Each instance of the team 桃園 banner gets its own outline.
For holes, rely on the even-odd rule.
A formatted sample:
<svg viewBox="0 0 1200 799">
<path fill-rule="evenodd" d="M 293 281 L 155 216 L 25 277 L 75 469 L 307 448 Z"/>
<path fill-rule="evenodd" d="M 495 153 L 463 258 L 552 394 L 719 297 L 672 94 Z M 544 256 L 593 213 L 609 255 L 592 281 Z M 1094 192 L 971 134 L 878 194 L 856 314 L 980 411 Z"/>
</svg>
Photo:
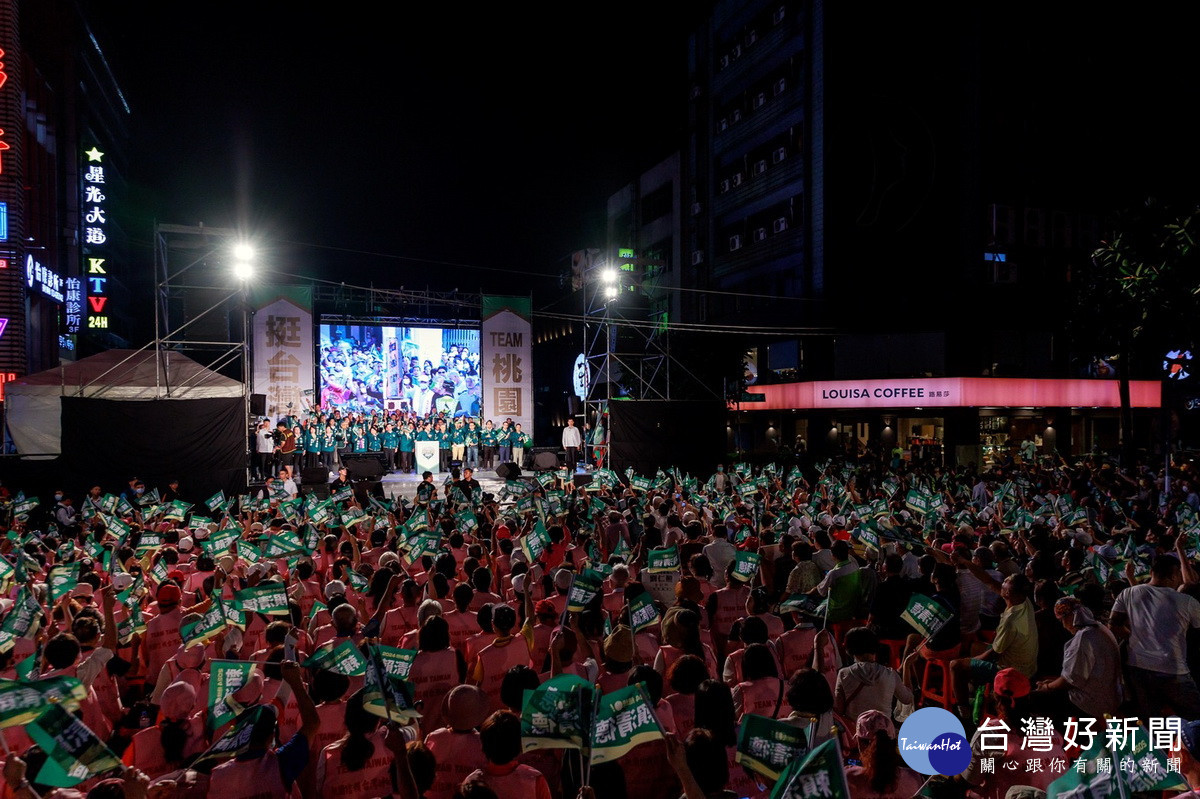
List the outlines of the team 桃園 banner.
<svg viewBox="0 0 1200 799">
<path fill-rule="evenodd" d="M 481 366 L 484 389 L 483 416 L 494 420 L 498 426 L 503 420 L 511 418 L 514 423 L 519 423 L 525 433 L 532 434 L 533 414 L 531 342 L 531 302 L 529 297 L 483 295 L 482 302 Z"/>
<path fill-rule="evenodd" d="M 289 415 L 300 415 L 304 407 L 306 392 L 311 396 L 314 386 L 314 348 L 311 300 L 304 302 L 304 297 L 288 289 L 288 297 L 279 296 L 257 309 L 253 319 L 252 342 L 253 373 L 252 392 L 266 395 L 266 415 L 273 421 Z"/>
</svg>

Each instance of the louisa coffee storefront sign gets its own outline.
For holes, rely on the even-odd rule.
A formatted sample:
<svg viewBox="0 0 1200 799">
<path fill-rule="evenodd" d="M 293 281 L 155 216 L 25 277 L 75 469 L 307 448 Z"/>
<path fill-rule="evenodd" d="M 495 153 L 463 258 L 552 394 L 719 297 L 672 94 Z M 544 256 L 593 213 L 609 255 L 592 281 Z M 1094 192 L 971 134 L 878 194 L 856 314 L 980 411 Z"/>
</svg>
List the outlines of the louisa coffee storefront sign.
<svg viewBox="0 0 1200 799">
<path fill-rule="evenodd" d="M 885 387 L 839 388 L 820 388 L 821 400 L 861 399 L 870 398 L 906 398 L 919 399 L 925 397 L 925 389 L 921 387 L 899 386 L 883 386 Z"/>
<path fill-rule="evenodd" d="M 758 386 L 750 387 L 749 392 L 763 397 L 745 410 L 866 409 L 870 408 L 1029 407 L 1035 408 L 1070 407 L 1120 408 L 1119 388 L 1117 380 L 1068 379 L 972 378 L 923 378 L 901 380 L 824 381 Z M 1161 403 L 1161 387 L 1158 381 L 1130 381 L 1131 406 L 1135 408 L 1159 408 Z"/>
</svg>

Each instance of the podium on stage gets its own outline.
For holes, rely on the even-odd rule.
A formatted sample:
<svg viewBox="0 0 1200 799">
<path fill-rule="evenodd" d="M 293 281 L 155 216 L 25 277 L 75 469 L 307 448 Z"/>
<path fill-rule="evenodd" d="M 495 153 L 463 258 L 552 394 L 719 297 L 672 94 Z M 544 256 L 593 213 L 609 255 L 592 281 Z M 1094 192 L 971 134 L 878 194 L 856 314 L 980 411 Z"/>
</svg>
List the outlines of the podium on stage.
<svg viewBox="0 0 1200 799">
<path fill-rule="evenodd" d="M 437 441 L 415 441 L 415 465 L 418 476 L 427 470 L 434 473 L 439 472 L 439 445 Z"/>
</svg>

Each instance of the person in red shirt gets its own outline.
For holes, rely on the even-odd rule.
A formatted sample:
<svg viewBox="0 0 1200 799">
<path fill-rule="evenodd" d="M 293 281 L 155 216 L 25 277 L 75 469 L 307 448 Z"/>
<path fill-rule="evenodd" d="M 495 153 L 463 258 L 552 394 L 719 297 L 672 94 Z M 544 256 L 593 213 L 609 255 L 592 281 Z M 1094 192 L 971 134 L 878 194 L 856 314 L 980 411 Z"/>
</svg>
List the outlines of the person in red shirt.
<svg viewBox="0 0 1200 799">
<path fill-rule="evenodd" d="M 479 782 L 488 786 L 496 795 L 497 799 L 551 799 L 551 793 L 545 777 L 535 769 L 517 762 L 521 751 L 521 724 L 520 717 L 508 710 L 499 710 L 490 715 L 480 728 L 480 740 L 487 763 L 484 767 L 473 772 L 465 779 L 463 785 Z"/>
</svg>

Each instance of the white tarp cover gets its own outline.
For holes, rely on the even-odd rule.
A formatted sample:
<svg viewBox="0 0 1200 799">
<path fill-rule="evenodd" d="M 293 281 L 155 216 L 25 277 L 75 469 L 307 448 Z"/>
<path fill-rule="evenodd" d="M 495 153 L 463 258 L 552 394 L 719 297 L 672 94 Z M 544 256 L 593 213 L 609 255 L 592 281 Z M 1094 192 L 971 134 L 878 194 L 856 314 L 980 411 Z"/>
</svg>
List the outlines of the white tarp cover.
<svg viewBox="0 0 1200 799">
<path fill-rule="evenodd" d="M 110 350 L 57 368 L 26 376 L 5 385 L 6 415 L 8 430 L 20 455 L 56 455 L 61 453 L 61 396 L 67 396 L 114 400 L 200 399 L 242 397 L 243 390 L 241 382 L 223 376 L 178 353 L 163 352 L 156 370 L 156 351 Z"/>
</svg>

